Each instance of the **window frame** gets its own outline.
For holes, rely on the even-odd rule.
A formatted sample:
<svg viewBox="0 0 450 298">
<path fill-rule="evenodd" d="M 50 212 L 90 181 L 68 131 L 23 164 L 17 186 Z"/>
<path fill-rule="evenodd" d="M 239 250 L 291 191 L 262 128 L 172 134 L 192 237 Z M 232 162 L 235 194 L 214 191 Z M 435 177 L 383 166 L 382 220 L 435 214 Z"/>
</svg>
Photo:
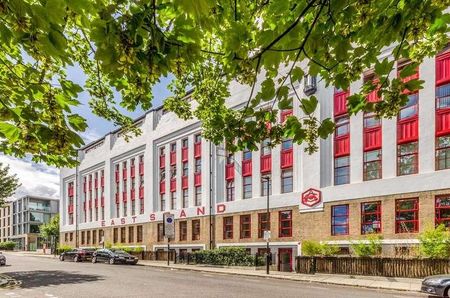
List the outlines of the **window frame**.
<svg viewBox="0 0 450 298">
<path fill-rule="evenodd" d="M 200 240 L 201 234 L 201 223 L 199 219 L 196 219 L 192 220 L 192 241 L 195 241 Z"/>
<path fill-rule="evenodd" d="M 435 141 L 435 169 L 438 170 L 443 170 L 450 169 L 450 157 L 446 157 L 448 155 L 450 156 L 450 141 L 448 145 L 449 146 L 439 147 L 439 139 L 444 138 L 450 138 L 450 135 L 442 135 L 440 136 L 436 136 Z M 446 158 L 442 159 L 439 159 L 439 154 L 441 151 L 445 151 Z M 441 168 L 440 165 L 440 161 L 441 161 L 444 160 L 445 165 L 446 166 Z"/>
<path fill-rule="evenodd" d="M 264 213 L 258 213 L 258 238 L 263 238 L 264 236 L 264 231 L 269 230 L 270 232 L 270 212 L 269 214 L 266 212 L 262 212 Z M 262 217 L 267 217 L 268 214 L 268 221 L 267 218 L 262 219 L 264 218 Z M 267 225 L 269 226 L 266 226 Z"/>
<path fill-rule="evenodd" d="M 405 199 L 396 199 L 395 204 L 395 232 L 396 234 L 400 234 L 417 233 L 419 230 L 419 198 L 407 198 Z M 399 204 L 407 201 L 414 201 L 414 208 L 410 209 L 399 210 Z M 406 213 L 409 212 L 414 212 L 414 219 L 412 220 L 400 220 L 398 219 L 400 214 L 402 213 Z M 402 223 L 406 223 L 407 222 L 412 222 L 414 225 L 413 231 L 409 232 L 410 231 L 403 231 L 400 227 Z"/>
<path fill-rule="evenodd" d="M 382 149 L 380 148 L 381 149 L 376 149 L 368 151 L 363 152 L 363 181 L 368 181 L 382 179 Z M 371 164 L 377 164 L 377 177 L 375 178 L 368 179 L 368 166 Z M 377 159 L 368 161 L 368 156 L 369 154 L 375 152 L 373 151 L 378 151 Z"/>
<path fill-rule="evenodd" d="M 230 180 L 226 181 L 226 201 L 229 202 L 234 201 L 235 199 L 235 184 L 234 180 Z"/>
<path fill-rule="evenodd" d="M 281 183 L 281 193 L 289 193 L 293 192 L 293 183 L 294 179 L 293 178 L 293 168 L 286 168 L 288 169 L 283 169 L 281 172 L 281 179 L 280 177 Z M 291 182 L 289 185 L 289 183 L 285 184 L 286 180 L 289 180 L 289 177 Z M 290 172 L 290 176 L 283 176 L 288 172 Z M 290 184 L 290 191 L 288 188 L 286 191 L 286 187 L 289 186 Z"/>
<path fill-rule="evenodd" d="M 282 210 L 277 214 L 279 215 L 278 222 L 279 226 L 278 233 L 279 238 L 283 238 L 292 237 L 293 221 L 293 214 L 292 210 Z M 283 214 L 289 214 L 289 218 L 287 219 L 283 219 L 282 213 Z M 287 227 L 283 227 L 283 223 L 285 222 L 289 222 L 289 226 Z M 283 234 L 285 230 L 289 232 L 285 235 Z"/>
<path fill-rule="evenodd" d="M 378 234 L 382 233 L 382 205 L 381 201 L 371 201 L 369 202 L 362 202 L 360 206 L 361 206 L 361 233 L 362 235 L 373 234 Z M 363 227 L 370 225 L 373 227 L 375 221 L 367 221 L 365 220 L 365 216 L 369 216 L 374 214 L 377 219 L 375 220 L 379 222 L 379 228 L 373 229 L 376 231 L 374 232 L 367 232 L 365 228 Z M 369 205 L 370 204 L 376 204 L 376 210 L 374 211 L 365 211 L 365 205 Z"/>
<path fill-rule="evenodd" d="M 253 195 L 253 190 L 252 192 L 253 185 L 252 180 L 252 176 L 246 176 L 242 178 L 243 188 L 243 199 L 251 199 Z M 250 190 L 248 191 L 246 191 L 246 187 L 250 186 Z M 247 198 L 246 194 L 250 194 L 249 198 L 248 196 Z M 251 181 L 248 183 L 246 183 L 246 181 Z"/>
<path fill-rule="evenodd" d="M 179 241 L 187 241 L 187 221 L 185 220 L 183 221 L 179 221 Z"/>
<path fill-rule="evenodd" d="M 342 204 L 338 205 L 335 205 L 331 206 L 331 235 L 334 236 L 340 236 L 349 235 L 349 204 Z M 335 210 L 339 207 L 344 207 L 344 205 L 346 209 L 346 213 L 343 215 L 336 215 Z M 337 218 L 346 218 L 346 223 L 344 224 L 337 224 L 336 221 Z M 336 227 L 345 227 L 345 232 L 343 233 L 337 233 L 336 231 Z"/>
<path fill-rule="evenodd" d="M 450 194 L 445 194 L 443 195 L 439 195 L 435 196 L 435 216 L 434 218 L 436 227 L 441 224 L 444 224 L 447 228 L 450 227 L 450 204 L 446 206 L 438 205 L 438 200 L 440 203 L 440 200 L 444 199 L 448 199 L 450 203 L 450 195 Z M 449 215 L 446 217 L 441 216 L 441 212 L 443 211 L 447 211 L 448 209 Z"/>
<path fill-rule="evenodd" d="M 240 215 L 240 239 L 247 239 L 251 238 L 251 222 L 252 222 L 251 218 L 251 214 L 243 214 L 245 215 Z"/>
<path fill-rule="evenodd" d="M 233 239 L 233 220 L 233 216 L 226 216 L 228 217 L 223 217 L 223 238 L 224 240 L 229 239 Z M 228 222 L 229 221 L 231 222 Z"/>
<path fill-rule="evenodd" d="M 404 176 L 418 174 L 419 170 L 419 142 L 418 140 L 416 141 L 408 142 L 400 144 L 397 144 L 397 176 Z M 405 165 L 401 165 L 401 160 L 404 158 L 408 157 L 410 156 L 414 157 L 413 162 L 414 171 L 410 173 L 402 173 L 402 167 L 405 167 Z M 401 152 L 400 148 L 403 146 L 410 145 L 414 143 L 416 143 L 415 149 L 416 150 L 412 153 L 401 154 Z"/>
<path fill-rule="evenodd" d="M 342 185 L 349 184 L 350 182 L 350 155 L 346 155 L 344 156 L 334 157 L 334 185 Z M 338 160 L 344 159 L 344 158 L 348 160 L 348 163 L 344 166 L 337 167 L 336 164 Z M 345 168 L 347 169 L 347 174 L 345 175 L 340 175 L 338 176 L 337 173 L 338 169 L 342 169 Z M 337 177 L 348 177 L 346 181 L 341 183 L 337 183 Z"/>
</svg>

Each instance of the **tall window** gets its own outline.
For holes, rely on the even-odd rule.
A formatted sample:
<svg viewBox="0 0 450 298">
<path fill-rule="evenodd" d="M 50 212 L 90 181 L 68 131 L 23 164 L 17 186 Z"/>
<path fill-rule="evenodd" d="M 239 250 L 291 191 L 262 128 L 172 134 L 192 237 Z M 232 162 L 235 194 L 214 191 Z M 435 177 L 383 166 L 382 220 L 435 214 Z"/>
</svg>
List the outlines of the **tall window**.
<svg viewBox="0 0 450 298">
<path fill-rule="evenodd" d="M 261 146 L 261 155 L 264 156 L 271 154 L 271 144 L 270 139 L 266 138 L 268 139 L 263 140 Z"/>
<path fill-rule="evenodd" d="M 436 197 L 435 202 L 435 222 L 436 226 L 442 224 L 444 224 L 447 228 L 450 227 L 450 195 L 442 195 L 444 196 L 440 196 Z"/>
<path fill-rule="evenodd" d="M 231 216 L 227 217 L 224 217 L 223 220 L 223 239 L 233 239 L 233 217 Z"/>
<path fill-rule="evenodd" d="M 293 173 L 292 168 L 290 169 L 282 170 L 281 177 L 281 192 L 284 193 L 288 193 L 293 191 Z"/>
<path fill-rule="evenodd" d="M 375 150 L 364 152 L 364 181 L 372 180 L 376 179 L 380 179 L 382 174 L 382 156 L 381 149 L 377 150 Z"/>
<path fill-rule="evenodd" d="M 187 221 L 180 221 L 179 223 L 179 227 L 180 241 L 186 241 L 187 239 Z"/>
<path fill-rule="evenodd" d="M 241 215 L 240 218 L 240 238 L 243 239 L 247 238 L 251 238 L 251 215 Z"/>
<path fill-rule="evenodd" d="M 196 220 L 192 220 L 192 240 L 200 240 L 200 220 L 198 219 Z"/>
<path fill-rule="evenodd" d="M 398 145 L 398 158 L 397 156 L 398 164 L 398 174 L 399 176 L 403 175 L 407 175 L 414 174 L 418 172 L 418 141 Z"/>
<path fill-rule="evenodd" d="M 381 233 L 381 201 L 376 201 L 378 202 L 373 202 L 361 203 L 361 234 Z"/>
<path fill-rule="evenodd" d="M 201 186 L 197 186 L 196 188 L 195 186 L 195 206 L 201 206 L 202 204 L 202 188 Z"/>
<path fill-rule="evenodd" d="M 194 137 L 194 142 L 196 143 L 200 143 L 201 141 L 201 134 L 196 134 Z"/>
<path fill-rule="evenodd" d="M 189 190 L 186 189 L 182 190 L 182 208 L 187 208 L 189 204 L 188 199 L 188 191 Z"/>
<path fill-rule="evenodd" d="M 419 202 L 417 197 L 412 199 L 402 199 L 396 200 L 396 233 L 409 233 L 418 232 L 419 226 Z"/>
<path fill-rule="evenodd" d="M 126 241 L 126 228 L 124 227 L 122 227 L 120 228 L 121 232 L 121 243 L 125 243 Z"/>
<path fill-rule="evenodd" d="M 350 157 L 348 156 L 342 156 L 344 157 L 335 158 L 334 163 L 334 184 L 337 185 L 346 184 L 350 182 Z"/>
<path fill-rule="evenodd" d="M 160 194 L 160 209 L 161 211 L 165 211 L 166 202 L 165 198 L 165 194 L 163 193 L 164 194 Z"/>
<path fill-rule="evenodd" d="M 252 158 L 252 152 L 250 150 L 246 149 L 243 152 L 243 160 L 248 160 Z"/>
<path fill-rule="evenodd" d="M 235 190 L 234 181 L 235 180 L 230 180 L 226 182 L 226 200 L 227 202 L 232 201 L 234 201 Z"/>
<path fill-rule="evenodd" d="M 157 228 L 157 238 L 158 242 L 160 242 L 164 240 L 164 227 L 163 223 L 158 223 Z"/>
<path fill-rule="evenodd" d="M 261 181 L 261 196 L 267 196 L 267 190 L 269 195 L 273 194 L 272 193 L 272 182 L 271 175 L 263 175 L 265 176 L 269 178 L 270 179 L 266 179 L 262 178 Z"/>
<path fill-rule="evenodd" d="M 450 135 L 446 135 L 448 136 L 444 136 L 438 137 L 436 139 L 436 169 L 439 170 L 446 169 L 450 169 Z"/>
<path fill-rule="evenodd" d="M 279 237 L 292 237 L 292 210 L 287 210 L 289 211 L 280 211 L 279 214 Z"/>
<path fill-rule="evenodd" d="M 128 242 L 130 243 L 134 243 L 134 226 L 130 226 L 128 229 Z"/>
<path fill-rule="evenodd" d="M 171 209 L 174 210 L 176 209 L 176 192 L 171 192 Z"/>
<path fill-rule="evenodd" d="M 247 177 L 243 177 L 243 198 L 246 199 L 251 198 L 252 196 L 252 176 L 245 176 Z"/>
<path fill-rule="evenodd" d="M 200 173 L 201 171 L 201 158 L 196 158 L 195 161 L 195 173 Z"/>
<path fill-rule="evenodd" d="M 183 139 L 182 140 L 182 148 L 187 148 L 188 146 L 188 140 L 189 139 L 185 138 Z"/>
<path fill-rule="evenodd" d="M 414 117 L 418 115 L 418 100 L 419 98 L 418 93 L 416 93 L 408 95 L 408 101 L 406 105 L 400 109 L 399 114 L 399 120 L 403 120 L 409 118 Z"/>
<path fill-rule="evenodd" d="M 187 175 L 188 177 L 188 162 L 183 162 L 182 175 L 186 177 Z"/>
<path fill-rule="evenodd" d="M 140 225 L 138 226 L 137 227 L 137 242 L 139 243 L 143 241 L 143 227 L 144 226 Z"/>
<path fill-rule="evenodd" d="M 258 238 L 263 238 L 264 236 L 264 231 L 269 230 L 270 230 L 270 214 L 268 217 L 268 214 L 266 213 L 259 213 L 258 216 Z M 269 218 L 269 221 L 268 219 Z"/>
<path fill-rule="evenodd" d="M 293 148 L 293 143 L 292 139 L 284 139 L 282 142 L 281 150 L 283 151 L 284 150 L 288 150 Z"/>
<path fill-rule="evenodd" d="M 337 206 L 332 206 L 331 210 L 332 212 L 331 225 L 331 229 L 332 235 L 348 235 L 349 233 L 349 205 L 335 205 Z"/>
<path fill-rule="evenodd" d="M 118 228 L 114 228 L 113 231 L 113 243 L 117 243 L 118 241 Z"/>
</svg>

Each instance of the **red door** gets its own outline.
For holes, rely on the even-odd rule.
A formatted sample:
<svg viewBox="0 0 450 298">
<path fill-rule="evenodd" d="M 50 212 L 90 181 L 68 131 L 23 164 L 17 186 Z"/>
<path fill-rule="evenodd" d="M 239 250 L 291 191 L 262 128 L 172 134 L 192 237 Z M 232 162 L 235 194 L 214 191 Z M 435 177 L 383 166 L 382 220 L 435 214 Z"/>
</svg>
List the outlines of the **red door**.
<svg viewBox="0 0 450 298">
<path fill-rule="evenodd" d="M 292 270 L 292 248 L 279 248 L 278 255 L 279 256 L 278 261 L 278 270 L 284 272 L 291 272 Z"/>
</svg>

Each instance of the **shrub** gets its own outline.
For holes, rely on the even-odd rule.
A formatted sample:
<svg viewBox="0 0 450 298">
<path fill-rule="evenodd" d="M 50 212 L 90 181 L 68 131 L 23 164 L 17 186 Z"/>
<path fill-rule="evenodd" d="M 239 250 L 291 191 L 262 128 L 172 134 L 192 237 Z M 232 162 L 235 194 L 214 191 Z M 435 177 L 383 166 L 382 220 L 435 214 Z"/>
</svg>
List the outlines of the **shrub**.
<svg viewBox="0 0 450 298">
<path fill-rule="evenodd" d="M 327 256 L 336 255 L 339 251 L 339 247 L 334 245 L 332 245 L 325 243 L 320 243 L 316 241 L 308 240 L 302 242 L 302 254 L 306 256 L 320 256 L 318 255 Z"/>
<path fill-rule="evenodd" d="M 6 241 L 4 242 L 0 242 L 0 250 L 13 250 L 15 247 L 16 243 L 12 241 Z"/>
<path fill-rule="evenodd" d="M 195 262 L 199 264 L 221 265 L 232 266 L 254 266 L 256 257 L 248 254 L 245 248 L 239 247 L 222 247 L 211 250 L 207 250 L 197 251 L 193 254 Z M 262 259 L 257 261 L 258 263 L 262 262 Z"/>
<path fill-rule="evenodd" d="M 355 254 L 360 257 L 365 257 L 377 255 L 381 254 L 382 249 L 382 245 L 381 243 L 382 237 L 378 235 L 372 234 L 367 236 L 367 238 L 368 242 L 355 242 L 351 243 L 351 246 Z"/>
<path fill-rule="evenodd" d="M 450 257 L 450 233 L 445 226 L 442 224 L 434 228 L 428 228 L 421 233 L 418 238 L 420 243 L 419 246 L 420 253 L 427 257 L 437 259 Z"/>
<path fill-rule="evenodd" d="M 339 247 L 335 245 L 331 245 L 327 243 L 322 243 L 321 246 L 321 254 L 325 256 L 329 256 L 336 255 L 340 250 L 340 248 Z"/>
<path fill-rule="evenodd" d="M 62 245 L 58 247 L 57 250 L 57 254 L 61 254 L 61 253 L 69 251 L 73 249 L 71 246 L 67 245 Z"/>
</svg>

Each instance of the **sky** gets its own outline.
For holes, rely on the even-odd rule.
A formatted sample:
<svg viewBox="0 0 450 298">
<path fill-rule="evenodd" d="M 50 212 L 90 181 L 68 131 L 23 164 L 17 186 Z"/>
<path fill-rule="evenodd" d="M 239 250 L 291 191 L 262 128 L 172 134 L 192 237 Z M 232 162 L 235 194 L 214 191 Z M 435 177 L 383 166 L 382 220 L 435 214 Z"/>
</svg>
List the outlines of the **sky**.
<svg viewBox="0 0 450 298">
<path fill-rule="evenodd" d="M 35 163 L 29 158 L 20 159 L 0 154 L 0 162 L 4 165 L 10 165 L 10 174 L 16 174 L 20 181 L 21 185 L 17 190 L 13 197 L 21 197 L 25 195 L 34 195 L 55 198 L 59 199 L 59 169 L 40 163 Z M 86 145 L 87 144 L 100 138 L 115 128 L 111 123 L 93 114 L 90 109 L 88 103 L 89 98 L 88 93 L 84 92 L 79 95 L 78 100 L 82 103 L 72 111 L 78 113 L 86 119 L 88 124 L 87 130 L 82 135 Z M 153 91 L 154 98 L 153 107 L 157 107 L 161 105 L 163 100 L 171 94 L 166 88 L 172 77 L 167 78 L 161 78 L 161 82 L 154 86 Z M 72 67 L 67 70 L 68 78 L 82 86 L 84 85 L 85 77 L 80 68 L 76 67 Z M 124 113 L 132 118 L 137 118 L 145 112 L 140 108 L 133 112 L 123 111 Z M 116 93 L 116 98 L 120 100 L 120 95 Z"/>
</svg>

